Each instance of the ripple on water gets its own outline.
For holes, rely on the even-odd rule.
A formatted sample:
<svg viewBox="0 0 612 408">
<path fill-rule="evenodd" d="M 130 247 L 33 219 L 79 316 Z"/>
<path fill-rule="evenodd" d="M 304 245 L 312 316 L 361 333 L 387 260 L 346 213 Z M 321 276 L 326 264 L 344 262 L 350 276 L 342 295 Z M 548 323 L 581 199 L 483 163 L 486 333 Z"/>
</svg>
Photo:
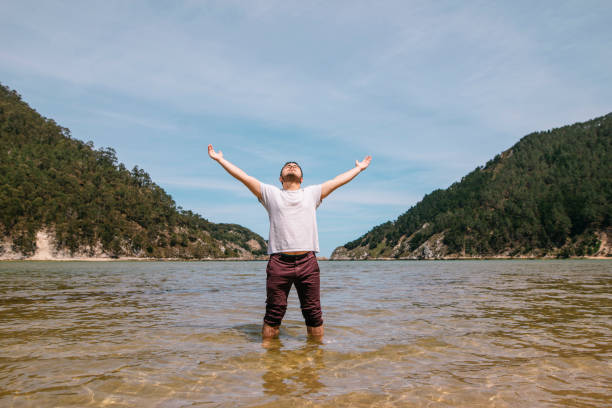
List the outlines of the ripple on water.
<svg viewBox="0 0 612 408">
<path fill-rule="evenodd" d="M 609 262 L 574 261 L 518 262 L 479 262 L 322 262 L 322 296 L 326 335 L 323 342 L 308 341 L 296 294 L 292 291 L 280 338 L 262 345 L 260 332 L 265 303 L 265 262 L 31 263 L 0 263 L 0 406 L 131 406 L 292 407 L 517 406 L 603 406 L 612 405 L 611 340 L 612 269 Z"/>
</svg>

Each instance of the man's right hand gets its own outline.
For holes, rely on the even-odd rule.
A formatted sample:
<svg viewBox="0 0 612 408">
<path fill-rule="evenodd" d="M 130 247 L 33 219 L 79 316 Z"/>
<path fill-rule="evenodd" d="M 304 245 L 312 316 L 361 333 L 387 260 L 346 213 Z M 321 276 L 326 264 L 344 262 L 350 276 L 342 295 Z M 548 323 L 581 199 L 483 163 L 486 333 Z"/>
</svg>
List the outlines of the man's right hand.
<svg viewBox="0 0 612 408">
<path fill-rule="evenodd" d="M 227 160 L 223 158 L 223 155 L 221 151 L 215 152 L 211 143 L 208 146 L 208 153 L 211 158 L 219 163 L 227 172 L 247 186 L 250 191 L 260 200 L 262 199 L 260 182 L 255 178 L 247 174 L 242 170 Z"/>
<path fill-rule="evenodd" d="M 223 158 L 223 155 L 221 150 L 220 150 L 217 152 L 214 151 L 212 144 L 209 144 L 208 147 L 208 153 L 211 158 L 216 161 L 218 161 Z"/>
</svg>

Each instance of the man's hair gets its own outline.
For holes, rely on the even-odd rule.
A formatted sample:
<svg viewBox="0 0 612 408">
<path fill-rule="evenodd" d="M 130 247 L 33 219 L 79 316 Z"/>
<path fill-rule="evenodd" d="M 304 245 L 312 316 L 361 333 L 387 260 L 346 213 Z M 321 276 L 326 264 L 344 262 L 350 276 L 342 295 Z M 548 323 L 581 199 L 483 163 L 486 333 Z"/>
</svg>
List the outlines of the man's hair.
<svg viewBox="0 0 612 408">
<path fill-rule="evenodd" d="M 303 171 L 299 164 L 297 162 L 293 161 L 287 161 L 281 168 L 280 175 L 282 178 L 282 172 L 285 167 L 289 164 L 294 164 L 299 168 L 301 173 L 301 177 L 303 178 Z"/>
</svg>

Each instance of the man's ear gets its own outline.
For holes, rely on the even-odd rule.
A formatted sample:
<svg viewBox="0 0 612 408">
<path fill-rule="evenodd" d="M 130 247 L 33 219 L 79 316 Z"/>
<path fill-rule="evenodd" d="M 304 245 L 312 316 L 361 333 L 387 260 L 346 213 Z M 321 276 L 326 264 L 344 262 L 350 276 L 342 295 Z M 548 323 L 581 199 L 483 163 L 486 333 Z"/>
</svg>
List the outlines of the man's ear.
<svg viewBox="0 0 612 408">
<path fill-rule="evenodd" d="M 283 179 L 281 175 L 279 178 L 280 183 L 282 184 L 283 183 Z"/>
</svg>

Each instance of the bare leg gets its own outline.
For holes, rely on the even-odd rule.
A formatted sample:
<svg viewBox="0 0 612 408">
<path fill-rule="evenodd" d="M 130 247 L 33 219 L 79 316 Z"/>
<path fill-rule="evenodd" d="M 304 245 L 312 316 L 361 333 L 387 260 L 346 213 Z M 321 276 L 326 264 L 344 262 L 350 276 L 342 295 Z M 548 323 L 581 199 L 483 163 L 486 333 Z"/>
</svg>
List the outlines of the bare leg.
<svg viewBox="0 0 612 408">
<path fill-rule="evenodd" d="M 280 330 L 279 327 L 277 327 L 269 326 L 268 324 L 264 323 L 262 329 L 262 338 L 265 340 L 276 338 L 278 338 Z"/>
<path fill-rule="evenodd" d="M 324 334 L 324 330 L 323 325 L 316 327 L 306 326 L 307 328 L 307 335 L 315 340 L 322 341 L 323 336 Z"/>
</svg>

